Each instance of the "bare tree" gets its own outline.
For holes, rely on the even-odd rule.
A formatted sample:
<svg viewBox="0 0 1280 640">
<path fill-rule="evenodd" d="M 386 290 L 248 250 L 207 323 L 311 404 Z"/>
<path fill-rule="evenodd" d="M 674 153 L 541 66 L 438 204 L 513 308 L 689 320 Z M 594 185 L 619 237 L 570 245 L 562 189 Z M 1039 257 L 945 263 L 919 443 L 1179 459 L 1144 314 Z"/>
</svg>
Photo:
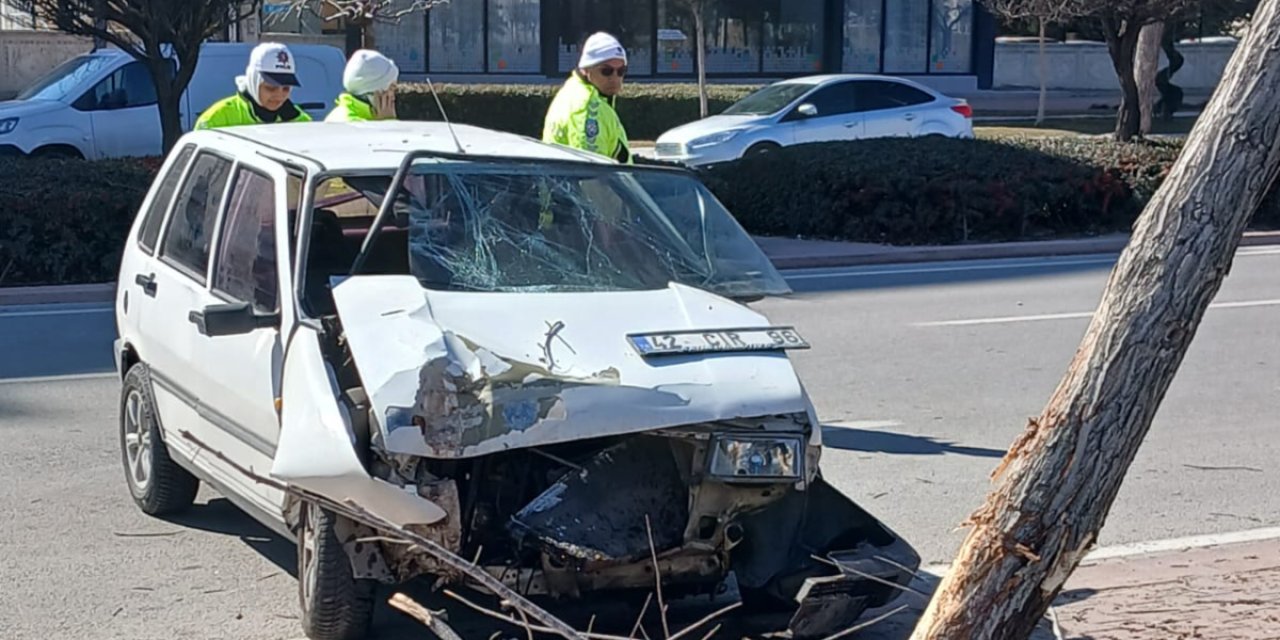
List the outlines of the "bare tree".
<svg viewBox="0 0 1280 640">
<path fill-rule="evenodd" d="M 1263 0 L 1244 41 L 1235 51 L 1219 87 L 1191 133 L 1182 154 L 1136 224 L 1131 239 L 1111 275 L 1099 305 L 1071 365 L 1040 416 L 1030 421 L 993 474 L 999 483 L 968 522 L 971 529 L 955 561 L 916 628 L 912 639 L 1027 639 L 1068 578 L 1093 545 L 1137 451 L 1209 305 L 1230 268 L 1244 230 L 1280 171 L 1280 0 Z"/>
<path fill-rule="evenodd" d="M 1166 26 L 1165 22 L 1156 22 L 1144 26 L 1140 35 L 1136 53 L 1135 76 L 1138 86 L 1140 113 L 1140 122 L 1139 133 L 1144 136 L 1150 134 L 1154 117 L 1155 97 L 1157 92 L 1156 79 L 1158 71 L 1160 51 Z"/>
<path fill-rule="evenodd" d="M 1044 123 L 1046 113 L 1048 74 L 1046 49 L 1047 25 L 1061 23 L 1086 14 L 1088 0 L 980 0 L 983 6 L 994 14 L 1008 20 L 1035 19 L 1038 24 L 1039 39 L 1038 70 L 1040 88 L 1036 121 L 1037 126 Z"/>
<path fill-rule="evenodd" d="M 711 5 L 712 0 L 675 0 L 675 6 L 688 12 L 693 21 L 694 27 L 694 34 L 693 43 L 695 54 L 695 65 L 699 94 L 699 111 L 700 117 L 704 118 L 709 115 L 709 103 L 705 69 L 705 53 L 706 49 L 705 40 L 705 22 L 708 10 Z"/>
<path fill-rule="evenodd" d="M 316 16 L 325 21 L 345 20 L 348 27 L 359 30 L 361 48 L 374 48 L 376 44 L 375 25 L 379 23 L 397 23 L 405 17 L 416 12 L 424 12 L 446 3 L 450 0 L 288 0 L 286 8 L 273 14 L 273 21 L 278 21 L 291 16 L 301 17 L 305 15 Z"/>
<path fill-rule="evenodd" d="M 147 0 L 0 0 L 32 17 L 35 23 L 72 35 L 89 37 L 116 46 L 147 66 L 155 86 L 165 151 L 171 148 L 182 134 L 180 99 L 190 82 L 198 62 L 203 42 L 258 11 L 260 0 L 193 0 L 158 2 Z"/>
<path fill-rule="evenodd" d="M 1146 25 L 1174 20 L 1181 17 L 1200 4 L 1197 0 L 1086 0 L 1087 14 L 1098 19 L 1122 90 L 1122 96 L 1114 135 L 1117 140 L 1127 141 L 1139 134 L 1141 127 L 1141 106 L 1138 79 L 1135 73 L 1136 53 L 1141 32 Z"/>
</svg>

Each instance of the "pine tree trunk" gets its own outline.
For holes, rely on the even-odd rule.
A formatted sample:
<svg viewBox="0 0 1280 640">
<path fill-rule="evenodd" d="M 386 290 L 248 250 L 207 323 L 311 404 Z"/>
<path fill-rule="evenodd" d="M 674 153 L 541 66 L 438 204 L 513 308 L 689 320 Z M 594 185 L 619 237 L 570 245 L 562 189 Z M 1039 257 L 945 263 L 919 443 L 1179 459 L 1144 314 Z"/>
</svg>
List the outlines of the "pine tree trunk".
<svg viewBox="0 0 1280 640">
<path fill-rule="evenodd" d="M 1133 236 L 1110 277 L 1099 306 L 1070 367 L 1041 415 L 1018 437 L 993 476 L 999 483 L 969 520 L 970 534 L 912 636 L 912 640 L 961 639 L 1026 639 L 1099 534 L 1128 469 L 1208 307 L 1230 267 L 1244 229 L 1280 170 L 1280 55 L 1280 0 L 1263 0 L 1246 37 L 1234 53 L 1218 89 L 1188 139 L 1185 149 L 1136 225 Z"/>
<path fill-rule="evenodd" d="M 1139 90 L 1140 122 L 1139 133 L 1144 136 L 1150 134 L 1154 115 L 1154 106 L 1157 93 L 1156 80 L 1163 34 L 1165 27 L 1164 23 L 1153 23 L 1142 27 L 1137 47 L 1135 75 Z"/>
</svg>

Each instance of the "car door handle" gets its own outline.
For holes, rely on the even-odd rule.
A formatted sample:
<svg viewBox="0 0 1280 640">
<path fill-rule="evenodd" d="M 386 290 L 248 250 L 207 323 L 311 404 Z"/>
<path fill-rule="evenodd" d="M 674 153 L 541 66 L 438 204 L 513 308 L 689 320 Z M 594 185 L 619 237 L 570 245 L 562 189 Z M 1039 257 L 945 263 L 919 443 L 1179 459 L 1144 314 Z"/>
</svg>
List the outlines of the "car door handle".
<svg viewBox="0 0 1280 640">
<path fill-rule="evenodd" d="M 305 103 L 302 103 L 299 105 L 301 109 L 306 110 L 324 110 L 326 103 L 324 102 L 309 102 Z"/>
<path fill-rule="evenodd" d="M 912 121 L 916 119 L 916 115 L 913 113 L 908 113 L 903 115 L 903 119 L 907 121 Z"/>
<path fill-rule="evenodd" d="M 844 127 L 847 128 L 853 128 L 857 127 L 860 123 L 858 121 L 854 121 L 852 122 L 848 122 L 844 123 Z"/>
<path fill-rule="evenodd" d="M 154 274 L 144 275 L 139 273 L 135 278 L 135 283 L 140 287 L 146 295 L 153 297 L 156 295 L 157 287 Z"/>
</svg>

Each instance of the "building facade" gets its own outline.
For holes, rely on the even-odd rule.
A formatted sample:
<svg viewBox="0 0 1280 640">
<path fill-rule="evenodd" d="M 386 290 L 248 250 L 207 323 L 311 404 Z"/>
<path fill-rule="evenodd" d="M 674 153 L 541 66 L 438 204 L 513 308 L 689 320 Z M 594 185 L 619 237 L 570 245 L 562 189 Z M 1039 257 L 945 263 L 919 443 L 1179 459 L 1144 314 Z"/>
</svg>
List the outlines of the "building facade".
<svg viewBox="0 0 1280 640">
<path fill-rule="evenodd" d="M 973 0 L 706 0 L 706 72 L 711 79 L 758 80 L 831 72 L 878 73 L 916 77 L 930 83 L 983 89 L 991 86 L 996 29 L 996 21 Z M 541 80 L 563 77 L 576 65 L 581 44 L 589 34 L 603 29 L 617 36 L 628 50 L 629 76 L 640 80 L 677 81 L 694 78 L 696 57 L 694 20 L 687 0 L 451 0 L 424 13 L 408 14 L 396 22 L 376 25 L 377 47 L 395 59 L 405 74 L 480 81 Z M 263 31 L 300 33 L 340 32 L 340 25 L 317 18 L 271 19 L 283 4 L 266 0 Z"/>
</svg>

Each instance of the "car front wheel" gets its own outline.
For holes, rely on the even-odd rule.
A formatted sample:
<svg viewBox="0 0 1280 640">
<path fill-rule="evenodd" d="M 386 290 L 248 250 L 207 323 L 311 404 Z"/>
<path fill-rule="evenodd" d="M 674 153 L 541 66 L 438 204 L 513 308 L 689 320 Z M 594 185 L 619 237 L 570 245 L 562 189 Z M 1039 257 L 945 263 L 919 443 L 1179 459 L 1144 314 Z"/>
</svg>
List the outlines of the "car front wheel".
<svg viewBox="0 0 1280 640">
<path fill-rule="evenodd" d="M 354 578 L 350 560 L 335 531 L 337 516 L 313 504 L 304 502 L 301 507 L 298 541 L 298 583 L 304 633 L 312 640 L 354 640 L 365 637 L 371 624 L 376 580 Z"/>
<path fill-rule="evenodd" d="M 782 147 L 772 142 L 761 142 L 752 146 L 744 153 L 744 157 L 754 157 L 763 156 L 776 151 Z"/>
<path fill-rule="evenodd" d="M 123 383 L 120 408 L 120 437 L 123 463 L 130 494 L 140 509 L 150 515 L 157 516 L 175 513 L 192 506 L 200 483 L 195 477 L 172 460 L 161 434 L 152 396 L 148 370 L 145 364 L 136 364 L 128 370 Z"/>
</svg>

